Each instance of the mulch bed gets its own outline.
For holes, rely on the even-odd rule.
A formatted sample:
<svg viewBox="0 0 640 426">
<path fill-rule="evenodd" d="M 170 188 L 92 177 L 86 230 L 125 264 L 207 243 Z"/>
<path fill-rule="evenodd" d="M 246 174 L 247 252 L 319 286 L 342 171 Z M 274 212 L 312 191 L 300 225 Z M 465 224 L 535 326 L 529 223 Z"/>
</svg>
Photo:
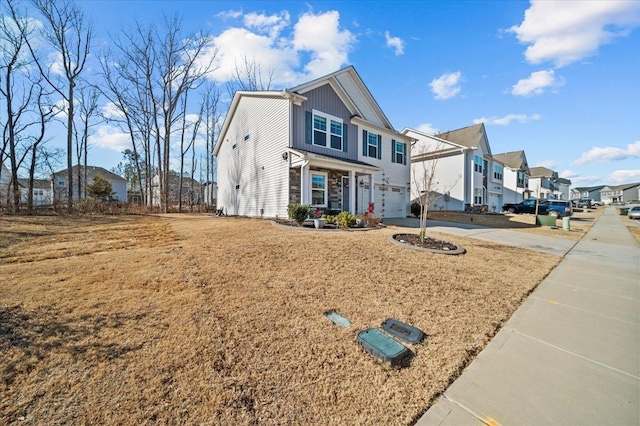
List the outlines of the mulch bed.
<svg viewBox="0 0 640 426">
<path fill-rule="evenodd" d="M 424 242 L 422 242 L 419 235 L 415 234 L 396 234 L 392 237 L 397 241 L 423 248 L 434 250 L 450 251 L 457 250 L 459 247 L 449 242 L 427 237 L 424 238 Z"/>
</svg>

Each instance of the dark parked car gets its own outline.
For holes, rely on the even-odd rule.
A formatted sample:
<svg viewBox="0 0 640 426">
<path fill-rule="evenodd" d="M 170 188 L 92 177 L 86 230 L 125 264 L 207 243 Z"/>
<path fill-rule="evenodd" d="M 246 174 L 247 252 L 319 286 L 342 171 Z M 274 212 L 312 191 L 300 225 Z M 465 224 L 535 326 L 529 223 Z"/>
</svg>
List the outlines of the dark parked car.
<svg viewBox="0 0 640 426">
<path fill-rule="evenodd" d="M 538 205 L 538 214 L 559 217 L 571 216 L 573 212 L 573 209 L 570 201 L 564 200 L 560 200 L 540 199 Z M 526 213 L 535 214 L 536 210 L 536 199 L 528 199 L 516 204 L 504 204 L 501 210 L 511 213 Z"/>
<path fill-rule="evenodd" d="M 591 208 L 593 203 L 593 200 L 590 198 L 582 198 L 578 201 L 577 205 L 578 207 L 583 208 Z"/>
</svg>

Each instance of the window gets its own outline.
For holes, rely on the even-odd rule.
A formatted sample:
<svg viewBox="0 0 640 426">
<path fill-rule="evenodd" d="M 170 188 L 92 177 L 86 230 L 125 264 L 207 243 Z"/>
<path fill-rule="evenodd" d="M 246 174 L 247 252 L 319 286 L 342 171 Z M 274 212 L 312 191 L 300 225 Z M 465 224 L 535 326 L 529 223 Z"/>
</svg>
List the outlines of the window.
<svg viewBox="0 0 640 426">
<path fill-rule="evenodd" d="M 406 164 L 406 144 L 393 140 L 392 141 L 392 162 L 400 164 Z"/>
<path fill-rule="evenodd" d="M 381 159 L 381 151 L 382 139 L 381 135 L 376 134 L 363 130 L 363 156 L 374 158 Z"/>
<path fill-rule="evenodd" d="M 250 135 L 248 134 L 244 136 L 244 141 L 246 141 L 250 139 Z"/>
<path fill-rule="evenodd" d="M 237 148 L 237 144 L 233 144 L 232 147 L 233 151 L 234 150 Z"/>
<path fill-rule="evenodd" d="M 317 207 L 325 207 L 327 204 L 327 174 L 320 172 L 311 172 L 311 202 L 312 206 Z"/>
<path fill-rule="evenodd" d="M 528 181 L 526 177 L 522 171 L 518 171 L 517 176 L 517 186 L 520 187 L 524 187 L 526 188 L 528 184 Z"/>
<path fill-rule="evenodd" d="M 474 204 L 479 205 L 483 204 L 483 189 L 481 188 L 475 188 L 474 191 Z"/>
<path fill-rule="evenodd" d="M 60 185 L 64 185 L 65 183 L 65 182 L 64 178 L 58 177 L 57 180 L 57 184 Z"/>
<path fill-rule="evenodd" d="M 306 138 L 308 143 L 341 151 L 346 151 L 346 126 L 341 119 L 314 110 L 313 113 L 307 111 L 307 133 Z"/>
<path fill-rule="evenodd" d="M 474 171 L 476 172 L 483 173 L 483 165 L 484 163 L 482 157 L 476 155 L 475 157 L 474 155 Z"/>
<path fill-rule="evenodd" d="M 503 179 L 503 167 L 499 165 L 494 165 L 493 168 L 493 176 L 495 180 L 502 181 Z"/>
</svg>

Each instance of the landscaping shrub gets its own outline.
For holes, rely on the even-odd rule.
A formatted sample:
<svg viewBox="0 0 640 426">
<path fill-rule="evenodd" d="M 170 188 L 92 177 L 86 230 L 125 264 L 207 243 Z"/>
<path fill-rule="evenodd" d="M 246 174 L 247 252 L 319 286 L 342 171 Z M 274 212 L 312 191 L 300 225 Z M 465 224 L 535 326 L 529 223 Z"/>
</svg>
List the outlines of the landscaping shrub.
<svg viewBox="0 0 640 426">
<path fill-rule="evenodd" d="M 367 213 L 362 214 L 362 217 L 365 221 L 365 227 L 372 228 L 376 227 L 382 222 L 381 218 L 372 213 Z"/>
<path fill-rule="evenodd" d="M 355 226 L 356 220 L 356 216 L 349 213 L 349 212 L 344 211 L 340 213 L 335 217 L 336 224 L 337 223 L 340 227 L 344 228 L 351 227 Z"/>
<path fill-rule="evenodd" d="M 307 218 L 310 212 L 311 208 L 307 205 L 303 205 L 296 203 L 292 203 L 287 206 L 287 211 L 289 219 L 294 221 L 301 225 Z"/>
</svg>

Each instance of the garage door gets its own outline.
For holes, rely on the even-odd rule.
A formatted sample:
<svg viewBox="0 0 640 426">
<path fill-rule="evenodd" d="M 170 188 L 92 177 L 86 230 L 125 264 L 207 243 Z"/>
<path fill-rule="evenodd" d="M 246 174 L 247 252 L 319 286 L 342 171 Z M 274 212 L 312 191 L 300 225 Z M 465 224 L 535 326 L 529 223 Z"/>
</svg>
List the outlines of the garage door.
<svg viewBox="0 0 640 426">
<path fill-rule="evenodd" d="M 406 217 L 405 194 L 405 188 L 397 187 L 391 187 L 387 186 L 384 191 L 383 191 L 379 185 L 376 185 L 375 190 L 375 214 L 387 218 L 397 218 Z"/>
</svg>

